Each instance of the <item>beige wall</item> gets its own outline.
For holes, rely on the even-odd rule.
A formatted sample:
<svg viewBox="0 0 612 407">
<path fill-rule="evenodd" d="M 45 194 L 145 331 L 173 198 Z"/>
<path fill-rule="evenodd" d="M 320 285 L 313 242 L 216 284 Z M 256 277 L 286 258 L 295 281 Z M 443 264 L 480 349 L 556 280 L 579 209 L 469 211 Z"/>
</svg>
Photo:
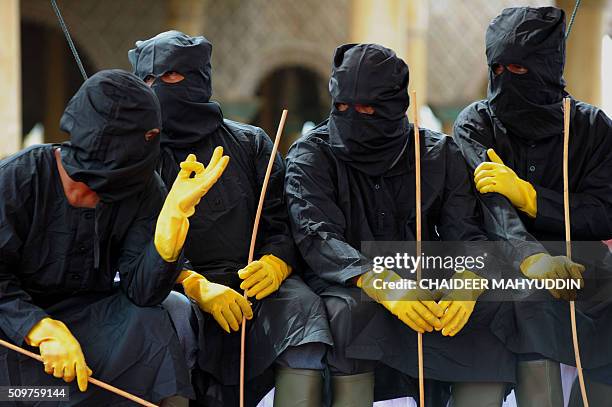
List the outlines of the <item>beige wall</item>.
<svg viewBox="0 0 612 407">
<path fill-rule="evenodd" d="M 2 123 L 2 130 L 0 134 L 0 158 L 20 150 L 21 144 L 21 89 L 20 66 L 20 29 L 19 0 L 1 0 L 0 5 L 0 39 L 2 43 L 0 50 L 0 123 Z"/>
</svg>

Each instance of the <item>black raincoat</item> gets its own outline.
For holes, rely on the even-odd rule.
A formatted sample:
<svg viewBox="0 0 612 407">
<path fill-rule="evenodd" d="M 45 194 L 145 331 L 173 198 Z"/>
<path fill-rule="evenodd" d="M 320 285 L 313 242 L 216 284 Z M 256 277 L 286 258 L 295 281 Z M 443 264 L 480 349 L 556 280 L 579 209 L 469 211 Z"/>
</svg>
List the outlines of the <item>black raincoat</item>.
<svg viewBox="0 0 612 407">
<path fill-rule="evenodd" d="M 508 8 L 492 22 L 487 33 L 487 55 L 489 65 L 518 63 L 529 69 L 529 78 L 506 71 L 496 77 L 491 71 L 488 98 L 468 106 L 458 117 L 454 127 L 454 136 L 472 170 L 480 163 L 487 160 L 486 149 L 493 148 L 505 163 L 520 177 L 533 185 L 537 194 L 537 216 L 533 219 L 515 209 L 505 197 L 497 194 L 480 195 L 488 233 L 495 239 L 508 241 L 507 254 L 516 268 L 528 256 L 549 249 L 552 255 L 565 255 L 564 246 L 545 243 L 552 241 L 564 241 L 563 177 L 562 172 L 563 148 L 563 115 L 561 100 L 566 94 L 562 77 L 565 47 L 564 36 L 564 16 L 561 9 L 547 8 Z M 573 258 L 586 265 L 586 287 L 579 299 L 585 299 L 599 289 L 609 289 L 610 253 L 606 246 L 596 242 L 612 238 L 612 121 L 597 107 L 572 99 L 570 118 L 569 169 L 570 208 L 572 240 L 593 242 L 588 258 Z M 574 364 L 568 302 L 552 300 L 544 303 L 522 302 L 505 304 L 494 329 L 499 337 L 515 352 L 521 354 L 536 354 L 568 364 Z M 590 369 L 596 379 L 612 384 L 612 310 L 609 302 L 577 301 L 578 328 L 583 368 Z"/>
<path fill-rule="evenodd" d="M 79 342 L 95 377 L 153 402 L 177 394 L 189 397 L 193 395 L 187 366 L 167 311 L 159 305 L 168 295 L 182 267 L 182 261 L 167 263 L 157 253 L 152 240 L 157 216 L 164 202 L 165 187 L 154 171 L 155 158 L 159 150 L 159 140 L 145 140 L 145 131 L 160 127 L 159 106 L 154 94 L 136 77 L 124 71 L 103 71 L 88 79 L 70 102 L 62 119 L 62 127 L 70 132 L 72 142 L 61 145 L 40 145 L 29 148 L 0 162 L 0 335 L 18 345 L 25 346 L 24 337 L 39 320 L 48 316 L 63 321 Z M 0 350 L 0 385 L 68 385 L 45 373 L 40 362 L 4 349 Z M 68 203 L 59 174 L 54 151 L 61 147 L 62 162 L 69 174 L 85 182 L 100 195 L 102 201 L 94 208 L 76 208 Z M 116 406 L 129 404 L 126 400 L 92 385 L 83 394 L 77 390 L 76 381 L 70 384 L 70 403 L 61 405 Z M 123 189 L 127 184 L 131 185 L 129 194 Z"/>
<path fill-rule="evenodd" d="M 158 170 L 167 186 L 171 185 L 179 172 L 179 163 L 193 152 L 202 163 L 208 162 L 216 146 L 223 146 L 230 162 L 223 175 L 199 205 L 190 221 L 190 229 L 184 251 L 194 270 L 214 282 L 226 285 L 240 292 L 240 281 L 237 272 L 247 264 L 251 232 L 266 169 L 272 150 L 272 141 L 260 128 L 223 119 L 219 106 L 210 100 L 210 62 L 211 44 L 203 37 L 190 37 L 174 30 L 137 44 L 137 48 L 129 52 L 136 74 L 144 78 L 149 75 L 158 75 L 168 70 L 174 70 L 184 75 L 186 80 L 174 85 L 166 84 L 157 78 L 153 88 L 160 96 L 164 126 L 162 134 L 162 149 Z M 255 404 L 274 385 L 270 367 L 278 356 L 289 347 L 316 342 L 332 345 L 323 303 L 298 276 L 299 264 L 289 227 L 283 188 L 285 165 L 278 153 L 271 174 L 259 227 L 255 260 L 266 254 L 272 254 L 288 263 L 294 271 L 275 293 L 260 301 L 252 299 L 254 318 L 247 322 L 246 367 L 247 380 L 256 379 L 247 384 L 247 405 Z M 205 391 L 208 405 L 235 405 L 239 378 L 240 333 L 226 334 L 209 314 L 202 315 L 195 305 L 199 315 L 201 343 L 199 366 L 213 377 Z"/>
<path fill-rule="evenodd" d="M 408 105 L 407 86 L 407 67 L 391 50 L 375 45 L 339 46 L 336 53 L 330 88 L 335 103 L 349 103 L 349 109 L 342 112 L 334 105 L 330 118 L 294 143 L 288 153 L 285 185 L 294 238 L 308 266 L 305 274 L 307 282 L 326 302 L 335 347 L 327 359 L 330 365 L 335 352 L 349 359 L 374 361 L 377 368 L 376 399 L 380 400 L 415 393 L 398 372 L 417 378 L 417 334 L 379 304 L 362 300 L 361 290 L 354 286 L 354 278 L 364 272 L 362 266 L 369 261 L 360 250 L 362 241 L 415 241 L 415 188 L 413 128 L 404 117 Z M 486 236 L 480 225 L 480 217 L 465 163 L 451 137 L 421 128 L 423 240 L 485 240 Z M 467 325 L 452 339 L 437 332 L 424 334 L 425 375 L 429 379 L 444 381 L 489 381 L 514 382 L 514 357 L 490 331 L 489 325 L 499 305 L 479 302 Z M 344 151 L 362 143 L 377 145 L 380 152 L 389 159 L 382 162 Z M 387 132 L 379 135 L 360 131 L 360 126 L 379 119 Z M 372 117 L 350 111 L 356 103 L 374 105 L 377 110 Z M 332 128 L 331 122 L 347 115 L 353 116 L 355 122 L 345 121 L 346 127 L 336 125 Z M 330 366 L 346 374 L 360 373 L 349 366 Z M 378 371 L 393 368 L 395 373 L 382 378 Z M 382 144 L 394 152 L 384 151 Z M 361 75 L 357 81 L 355 70 Z"/>
</svg>

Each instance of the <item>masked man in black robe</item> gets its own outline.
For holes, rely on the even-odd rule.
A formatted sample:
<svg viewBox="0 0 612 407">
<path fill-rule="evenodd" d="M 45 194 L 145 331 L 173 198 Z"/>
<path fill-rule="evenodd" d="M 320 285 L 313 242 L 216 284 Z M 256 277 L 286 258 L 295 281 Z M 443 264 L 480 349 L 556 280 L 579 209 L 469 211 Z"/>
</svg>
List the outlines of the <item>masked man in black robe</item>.
<svg viewBox="0 0 612 407">
<path fill-rule="evenodd" d="M 61 128 L 70 135 L 70 142 L 59 145 L 37 145 L 0 161 L 0 335 L 18 345 L 38 348 L 44 364 L 3 348 L 0 352 L 0 385 L 61 385 L 59 377 L 70 383 L 70 399 L 61 405 L 115 406 L 127 405 L 128 401 L 94 386 L 86 387 L 90 375 L 143 398 L 166 405 L 184 405 L 193 394 L 187 363 L 166 307 L 160 303 L 168 296 L 183 266 L 182 248 L 193 208 L 223 172 L 228 160 L 219 149 L 207 170 L 191 156 L 182 166 L 181 174 L 166 199 L 166 190 L 155 169 L 159 153 L 160 108 L 155 94 L 137 77 L 123 70 L 101 71 L 88 79 L 70 101 L 61 119 Z"/>
<path fill-rule="evenodd" d="M 507 8 L 491 22 L 486 33 L 486 52 L 489 69 L 489 86 L 487 99 L 473 103 L 460 114 L 454 126 L 454 136 L 474 173 L 474 178 L 487 219 L 487 231 L 497 239 L 507 241 L 519 270 L 529 279 L 581 277 L 584 271 L 584 288 L 578 297 L 577 308 L 579 341 L 591 405 L 604 406 L 612 399 L 612 311 L 610 304 L 610 287 L 605 278 L 612 269 L 609 250 L 601 241 L 612 238 L 612 122 L 600 109 L 571 98 L 569 149 L 569 195 L 572 240 L 591 241 L 588 245 L 588 255 L 579 259 L 580 253 L 575 248 L 573 258 L 586 267 L 570 262 L 566 257 L 551 257 L 548 252 L 554 255 L 565 254 L 565 244 L 551 244 L 565 240 L 562 163 L 563 157 L 563 98 L 567 96 L 563 74 L 565 55 L 565 24 L 563 11 L 554 7 L 534 8 Z M 520 406 L 563 406 L 559 361 L 569 365 L 575 363 L 571 334 L 569 305 L 567 300 L 576 298 L 576 291 L 553 291 L 549 301 L 535 303 L 528 301 L 504 304 L 507 312 L 513 314 L 510 325 L 504 317 L 495 329 L 500 338 L 519 355 L 517 397 Z M 578 387 L 574 384 L 570 406 L 582 405 Z M 607 301 L 594 300 L 598 288 L 607 290 Z"/>
<path fill-rule="evenodd" d="M 335 344 L 326 359 L 332 375 L 333 407 L 371 406 L 373 401 L 415 394 L 411 385 L 417 377 L 417 332 L 424 333 L 425 375 L 428 380 L 453 382 L 452 397 L 455 406 L 482 406 L 501 405 L 507 383 L 514 382 L 514 358 L 488 328 L 499 304 L 477 301 L 482 291 L 468 290 L 470 297 L 455 302 L 454 292 L 445 292 L 441 299 L 428 290 L 408 289 L 393 293 L 377 288 L 374 281 L 397 282 L 400 277 L 389 269 L 377 275 L 371 267 L 372 260 L 362 251 L 361 243 L 365 241 L 415 241 L 415 204 L 414 129 L 407 119 L 409 74 L 407 65 L 391 50 L 375 44 L 348 44 L 336 48 L 329 87 L 333 104 L 329 119 L 296 141 L 288 153 L 285 185 L 294 238 L 307 264 L 307 281 L 324 299 Z M 487 238 L 481 227 L 475 192 L 471 189 L 468 169 L 451 137 L 421 128 L 423 240 L 479 241 Z M 426 384 L 426 406 L 445 406 L 448 397 Z M 456 273 L 453 278 L 480 279 L 476 273 Z"/>
<path fill-rule="evenodd" d="M 202 157 L 211 156 L 215 145 L 222 145 L 232 158 L 223 179 L 210 192 L 206 203 L 193 216 L 185 251 L 194 271 L 185 271 L 180 277 L 185 293 L 207 314 L 199 317 L 202 329 L 200 339 L 201 349 L 200 369 L 207 375 L 206 383 L 199 387 L 207 405 L 237 405 L 239 374 L 240 340 L 239 327 L 244 315 L 247 319 L 246 361 L 247 405 L 254 405 L 276 382 L 275 406 L 320 405 L 323 362 L 326 347 L 332 343 L 323 303 L 297 275 L 296 253 L 290 231 L 284 196 L 284 163 L 279 153 L 275 158 L 260 222 L 254 261 L 247 265 L 251 232 L 266 170 L 272 149 L 272 141 L 260 128 L 224 119 L 219 104 L 212 102 L 211 62 L 212 44 L 203 37 L 192 37 L 177 31 L 169 31 L 145 41 L 139 41 L 128 54 L 136 74 L 150 85 L 160 100 L 163 124 L 159 172 L 167 185 L 172 185 L 179 171 L 179 164 L 190 152 Z M 253 307 L 243 298 L 242 290 L 246 290 Z"/>
</svg>

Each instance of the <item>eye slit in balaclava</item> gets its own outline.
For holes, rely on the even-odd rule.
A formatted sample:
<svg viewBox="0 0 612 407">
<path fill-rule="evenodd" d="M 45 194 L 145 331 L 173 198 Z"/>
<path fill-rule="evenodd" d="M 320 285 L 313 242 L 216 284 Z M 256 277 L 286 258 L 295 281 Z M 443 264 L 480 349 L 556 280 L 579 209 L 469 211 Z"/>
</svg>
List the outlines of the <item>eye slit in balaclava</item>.
<svg viewBox="0 0 612 407">
<path fill-rule="evenodd" d="M 375 117 L 376 110 L 373 106 L 356 103 L 357 104 L 352 104 L 337 102 L 332 104 L 333 107 L 338 114 L 349 114 L 349 110 L 354 110 L 357 115 L 361 115 L 365 118 L 370 117 Z"/>
<path fill-rule="evenodd" d="M 180 72 L 172 70 L 169 70 L 158 76 L 151 74 L 145 76 L 144 81 L 147 85 L 152 86 L 157 80 L 162 81 L 167 84 L 174 84 L 179 83 L 185 79 L 185 75 Z"/>
<path fill-rule="evenodd" d="M 350 105 L 348 103 L 340 102 L 336 102 L 332 104 L 333 107 L 336 111 L 341 113 L 346 112 L 350 109 Z"/>
<path fill-rule="evenodd" d="M 150 130 L 145 133 L 144 137 L 147 142 L 153 141 L 159 136 L 160 130 L 156 128 Z"/>
<path fill-rule="evenodd" d="M 494 76 L 498 76 L 502 74 L 507 71 L 508 73 L 516 75 L 524 75 L 529 72 L 528 68 L 518 64 L 509 64 L 506 66 L 500 63 L 494 63 L 489 67 Z"/>
</svg>

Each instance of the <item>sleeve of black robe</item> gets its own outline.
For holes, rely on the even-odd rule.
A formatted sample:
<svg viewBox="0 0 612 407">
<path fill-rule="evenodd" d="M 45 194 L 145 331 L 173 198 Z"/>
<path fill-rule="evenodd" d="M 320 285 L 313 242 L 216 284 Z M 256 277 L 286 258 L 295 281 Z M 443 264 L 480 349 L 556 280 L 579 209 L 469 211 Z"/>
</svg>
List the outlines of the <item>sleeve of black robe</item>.
<svg viewBox="0 0 612 407">
<path fill-rule="evenodd" d="M 160 177 L 156 173 L 142 196 L 136 218 L 130 226 L 122 245 L 118 264 L 121 280 L 121 288 L 132 302 L 140 306 L 151 306 L 159 304 L 167 297 L 174 285 L 184 263 L 182 252 L 177 261 L 170 263 L 161 258 L 154 245 L 154 236 L 157 218 L 165 200 L 166 190 Z"/>
<path fill-rule="evenodd" d="M 506 258 L 517 269 L 522 261 L 533 254 L 546 252 L 545 248 L 528 232 L 515 209 L 508 199 L 499 193 L 489 193 L 477 195 L 483 213 L 484 227 L 488 234 L 490 240 L 505 242 L 500 247 Z M 479 109 L 485 108 L 477 102 L 469 106 L 460 113 L 453 127 L 453 136 L 472 173 L 480 163 L 488 161 L 486 152 L 488 148 L 494 148 L 493 131 L 486 118 L 479 113 Z"/>
<path fill-rule="evenodd" d="M 291 147 L 287 157 L 287 171 L 285 184 L 289 214 L 294 239 L 303 257 L 311 270 L 322 279 L 332 283 L 345 284 L 353 278 L 363 273 L 362 265 L 369 263 L 368 259 L 348 243 L 344 237 L 347 220 L 343 212 L 336 203 L 337 189 L 334 175 L 336 170 L 322 158 L 323 154 L 319 151 L 315 142 L 311 140 L 300 140 Z"/>
<path fill-rule="evenodd" d="M 45 311 L 32 303 L 32 299 L 28 293 L 22 289 L 18 276 L 23 244 L 30 230 L 33 209 L 31 202 L 35 198 L 33 184 L 37 176 L 35 163 L 28 162 L 26 154 L 0 162 L 0 311 L 0 328 L 9 339 L 16 344 L 22 345 L 26 335 L 37 322 L 48 316 Z"/>
<path fill-rule="evenodd" d="M 591 138 L 594 145 L 585 163 L 586 168 L 576 190 L 570 192 L 569 196 L 571 219 L 572 238 L 578 240 L 606 240 L 612 238 L 612 121 L 599 109 L 591 108 L 586 110 L 580 115 L 581 122 L 576 122 L 572 129 L 572 133 L 583 132 L 584 134 L 576 135 L 578 140 Z M 563 235 L 565 229 L 563 192 L 543 187 L 538 185 L 534 185 L 537 196 L 537 214 L 533 225 L 535 229 Z"/>
<path fill-rule="evenodd" d="M 291 234 L 284 193 L 284 187 L 285 165 L 281 155 L 277 152 L 268 184 L 259 226 L 255 259 L 267 254 L 272 254 L 281 259 L 295 269 L 297 265 L 293 240 Z M 259 129 L 254 138 L 256 177 L 258 189 L 256 190 L 255 202 L 259 202 L 259 196 L 273 147 L 270 137 L 263 130 Z M 250 239 L 250 236 L 244 238 Z"/>
<path fill-rule="evenodd" d="M 483 229 L 475 191 L 471 184 L 468 168 L 455 143 L 451 140 L 447 140 L 448 147 L 446 155 L 446 167 L 443 202 L 440 215 L 439 230 L 442 241 L 483 241 L 488 239 Z"/>
<path fill-rule="evenodd" d="M 478 193 L 472 183 L 469 169 L 455 142 L 448 140 L 448 146 L 445 159 L 445 181 L 438 230 L 443 241 L 456 242 L 462 242 L 462 246 L 455 248 L 464 255 L 481 256 L 485 253 L 493 255 L 487 260 L 485 268 L 471 271 L 485 278 L 492 279 L 499 278 L 501 265 L 497 261 L 495 254 L 498 248 L 488 244 L 483 246 L 482 242 L 489 240 L 482 221 L 483 220 L 480 205 L 477 197 Z"/>
</svg>

